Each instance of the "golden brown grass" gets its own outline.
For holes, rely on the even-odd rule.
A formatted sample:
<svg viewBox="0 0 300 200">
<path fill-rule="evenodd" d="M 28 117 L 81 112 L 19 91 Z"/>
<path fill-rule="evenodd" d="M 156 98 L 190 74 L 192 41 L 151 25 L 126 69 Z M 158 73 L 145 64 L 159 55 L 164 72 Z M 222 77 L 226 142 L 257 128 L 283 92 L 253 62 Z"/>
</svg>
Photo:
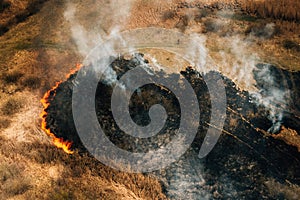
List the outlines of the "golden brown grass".
<svg viewBox="0 0 300 200">
<path fill-rule="evenodd" d="M 49 1 L 44 9 L 20 23 L 7 24 L 11 20 L 15 20 L 15 16 L 26 13 L 31 3 L 39 0 L 26 0 L 22 1 L 6 0 L 11 5 L 3 8 L 0 14 L 0 25 L 8 25 L 9 31 L 0 37 L 0 89 L 0 164 L 0 199 L 112 199 L 166 199 L 159 182 L 154 178 L 140 174 L 129 174 L 113 170 L 105 166 L 88 156 L 76 153 L 70 156 L 53 146 L 46 134 L 39 129 L 38 115 L 42 108 L 38 98 L 57 81 L 62 80 L 72 67 L 82 59 L 70 49 L 61 48 L 69 38 L 67 27 L 57 28 L 63 24 L 62 14 L 64 9 L 60 1 Z M 58 30 L 63 33 L 57 34 Z M 60 44 L 59 48 L 55 44 Z"/>
<path fill-rule="evenodd" d="M 0 189 L 2 192 L 0 193 L 0 197 L 1 199 L 5 199 L 9 197 L 11 197 L 22 194 L 29 190 L 31 186 L 30 184 L 30 180 L 23 174 L 24 169 L 23 167 L 18 165 L 14 163 L 12 164 L 5 162 L 1 162 L 0 167 L 0 185 L 1 183 Z"/>
<path fill-rule="evenodd" d="M 260 16 L 265 18 L 268 17 L 276 19 L 280 19 L 294 21 L 300 20 L 300 1 L 296 0 L 201 0 L 197 1 L 189 1 L 193 4 L 202 3 L 200 4 L 212 5 L 217 8 L 224 8 L 224 6 L 229 5 L 235 5 L 239 4 L 243 10 L 248 12 L 249 13 Z M 181 1 L 184 2 L 186 1 Z"/>
<path fill-rule="evenodd" d="M 19 112 L 19 110 L 23 107 L 23 103 L 20 98 L 16 97 L 13 96 L 13 97 L 8 98 L 4 103 L 1 108 L 1 114 L 8 116 L 10 116 L 18 112 Z"/>
<path fill-rule="evenodd" d="M 6 139 L 1 138 L 0 156 L 5 156 L 5 160 L 12 159 L 16 161 L 13 165 L 8 162 L 1 162 L 0 167 L 0 199 L 5 199 L 9 197 L 18 197 L 22 199 L 102 199 L 150 199 L 166 199 L 165 195 L 162 193 L 162 189 L 158 181 L 148 176 L 140 174 L 130 174 L 114 170 L 105 166 L 90 156 L 76 153 L 72 155 L 67 154 L 48 143 L 42 143 L 38 141 L 32 143 L 22 142 L 17 145 Z M 40 169 L 32 174 L 33 169 Z"/>
<path fill-rule="evenodd" d="M 270 17 L 276 19 L 280 19 L 294 21 L 300 20 L 300 1 L 294 0 L 240 0 L 241 5 L 244 10 L 250 13 L 259 15 L 261 17 L 265 17 L 263 18 Z"/>
</svg>

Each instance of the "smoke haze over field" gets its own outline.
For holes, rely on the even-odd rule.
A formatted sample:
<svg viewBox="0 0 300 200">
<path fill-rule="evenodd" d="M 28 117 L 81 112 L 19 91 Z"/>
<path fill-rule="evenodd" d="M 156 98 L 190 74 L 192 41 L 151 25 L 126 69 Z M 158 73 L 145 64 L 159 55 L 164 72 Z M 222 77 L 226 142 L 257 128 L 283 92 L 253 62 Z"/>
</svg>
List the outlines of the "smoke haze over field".
<svg viewBox="0 0 300 200">
<path fill-rule="evenodd" d="M 289 97 L 289 92 L 277 86 L 270 72 L 267 68 L 261 69 L 255 78 L 254 76 L 253 72 L 258 70 L 256 65 L 260 62 L 260 57 L 247 48 L 252 45 L 252 39 L 257 33 L 251 31 L 251 34 L 244 38 L 235 34 L 231 34 L 225 35 L 224 39 L 228 43 L 222 44 L 227 49 L 222 49 L 217 52 L 221 60 L 213 60 L 210 56 L 211 52 L 207 45 L 210 38 L 203 34 L 197 33 L 189 34 L 193 39 L 185 51 L 186 57 L 190 63 L 194 64 L 197 70 L 203 74 L 213 71 L 218 71 L 231 79 L 242 89 L 249 91 L 253 97 L 256 104 L 264 106 L 269 112 L 269 118 L 274 126 L 268 130 L 275 132 L 280 128 L 282 117 L 282 109 L 278 109 L 277 105 L 273 103 L 278 101 L 284 110 L 287 106 Z M 123 27 L 130 19 L 130 14 L 134 1 L 129 0 L 125 1 L 119 0 L 114 0 L 108 5 L 110 12 L 108 18 L 102 19 L 110 22 L 110 27 L 102 27 L 99 21 L 103 15 L 101 11 L 97 11 L 97 5 L 93 10 L 93 17 L 85 20 L 85 14 L 81 14 L 75 4 L 68 2 L 64 16 L 69 23 L 72 35 L 77 47 L 78 52 L 84 57 L 89 58 L 83 62 L 86 65 L 92 64 L 96 72 L 102 72 L 109 63 L 109 59 L 99 60 L 100 57 L 117 55 L 119 47 L 125 48 L 130 52 L 135 49 L 131 45 L 126 43 L 122 36 Z M 194 183 L 190 180 L 201 182 L 202 180 L 201 174 L 196 178 L 190 173 L 185 176 L 178 176 L 172 183 L 169 193 L 182 197 L 186 191 L 181 188 L 190 189 Z M 260 35 L 260 39 L 269 38 L 273 33 L 274 29 L 273 24 L 267 24 Z M 112 84 L 117 81 L 116 75 L 113 70 L 109 69 L 105 71 L 105 76 L 107 83 Z M 110 38 L 117 38 L 106 43 L 100 51 L 92 51 L 100 44 Z M 267 87 L 260 90 L 256 87 L 256 77 L 260 82 L 264 82 Z M 177 171 L 191 172 L 192 170 L 185 165 L 176 166 L 182 168 Z M 81 21 L 90 22 L 89 26 L 94 28 L 89 28 Z M 203 198 L 211 196 L 202 191 Z M 202 165 L 194 161 L 191 165 L 195 164 Z M 139 40 L 139 38 L 132 38 L 132 40 Z M 187 11 L 187 15 L 192 14 Z"/>
</svg>

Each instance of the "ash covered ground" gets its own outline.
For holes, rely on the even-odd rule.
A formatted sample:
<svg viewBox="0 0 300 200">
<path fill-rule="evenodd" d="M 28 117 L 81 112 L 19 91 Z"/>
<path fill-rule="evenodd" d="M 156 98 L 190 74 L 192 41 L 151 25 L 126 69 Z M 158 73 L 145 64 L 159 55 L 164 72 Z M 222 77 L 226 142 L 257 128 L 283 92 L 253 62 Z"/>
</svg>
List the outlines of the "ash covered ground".
<svg viewBox="0 0 300 200">
<path fill-rule="evenodd" d="M 267 64 L 257 64 L 257 70 L 253 71 L 259 89 L 267 91 L 265 82 L 260 80 L 258 74 L 263 70 L 268 69 L 274 77 L 279 88 L 291 91 L 291 100 L 288 108 L 282 108 L 283 117 L 280 123 L 280 128 L 272 133 L 268 132 L 274 125 L 269 116 L 269 111 L 256 103 L 248 92 L 239 90 L 231 80 L 222 76 L 226 88 L 227 104 L 225 125 L 222 130 L 222 134 L 216 146 L 208 156 L 202 159 L 198 159 L 198 153 L 208 128 L 211 114 L 211 104 L 209 92 L 203 77 L 207 80 L 212 79 L 220 73 L 212 71 L 204 75 L 190 67 L 180 72 L 191 85 L 196 93 L 200 108 L 201 115 L 199 121 L 199 127 L 197 135 L 188 151 L 176 162 L 164 169 L 150 173 L 160 180 L 168 197 L 175 199 L 189 198 L 194 199 L 212 198 L 217 199 L 281 199 L 285 196 L 281 193 L 269 189 L 278 190 L 282 188 L 300 184 L 300 155 L 296 147 L 274 138 L 284 130 L 291 130 L 300 131 L 299 115 L 300 107 L 298 100 L 300 91 L 296 84 L 300 81 L 300 73 L 292 73 Z M 113 117 L 111 109 L 111 97 L 114 86 L 103 79 L 98 84 L 95 96 L 95 104 L 98 120 L 107 137 L 117 146 L 130 152 L 146 152 L 157 148 L 170 142 L 179 126 L 180 120 L 180 107 L 175 95 L 166 88 L 156 84 L 148 84 L 137 90 L 131 98 L 129 109 L 133 121 L 139 125 L 145 126 L 151 122 L 148 113 L 151 106 L 155 104 L 160 104 L 165 108 L 168 115 L 164 128 L 154 137 L 143 139 L 134 138 L 120 130 Z M 72 92 L 76 84 L 76 73 L 66 81 L 60 84 L 49 99 L 50 105 L 47 109 L 47 124 L 51 131 L 58 137 L 73 142 L 72 149 L 86 154 L 86 149 L 82 144 L 75 127 L 72 114 Z M 135 57 L 128 59 L 121 57 L 112 59 L 111 67 L 119 79 L 128 71 L 140 65 L 140 60 Z M 174 73 L 168 74 L 162 71 L 152 71 L 160 77 L 171 77 L 180 81 L 180 76 Z M 90 70 L 91 65 L 84 68 L 87 73 L 85 78 L 94 78 L 95 74 Z M 280 102 L 273 102 L 280 109 Z"/>
</svg>

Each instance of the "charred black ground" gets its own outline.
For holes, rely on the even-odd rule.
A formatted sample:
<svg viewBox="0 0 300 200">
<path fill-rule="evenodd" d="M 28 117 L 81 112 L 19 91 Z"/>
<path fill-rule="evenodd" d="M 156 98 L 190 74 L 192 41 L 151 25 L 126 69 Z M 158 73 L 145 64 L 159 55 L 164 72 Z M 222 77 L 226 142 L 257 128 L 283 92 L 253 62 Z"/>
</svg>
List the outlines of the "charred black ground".
<svg viewBox="0 0 300 200">
<path fill-rule="evenodd" d="M 210 115 L 210 98 L 207 87 L 201 74 L 189 67 L 180 73 L 190 82 L 198 98 L 201 114 L 198 133 L 190 149 L 182 156 L 181 160 L 166 169 L 153 173 L 162 180 L 169 197 L 174 198 L 178 197 L 174 187 L 174 180 L 180 180 L 182 173 L 187 177 L 192 177 L 188 179 L 190 183 L 185 190 L 187 196 L 200 198 L 204 191 L 212 195 L 212 198 L 221 199 L 256 199 L 265 198 L 272 199 L 284 198 L 284 194 L 271 194 L 265 183 L 270 179 L 285 185 L 293 184 L 300 185 L 300 154 L 295 147 L 291 146 L 264 133 L 272 126 L 272 122 L 268 119 L 268 111 L 264 108 L 253 103 L 248 92 L 239 90 L 233 82 L 227 78 L 222 77 L 226 86 L 227 104 L 227 116 L 222 135 L 213 151 L 204 159 L 198 159 L 197 155 L 209 125 Z M 180 118 L 180 107 L 175 95 L 166 88 L 155 84 L 146 85 L 136 91 L 131 98 L 130 107 L 130 112 L 133 120 L 140 125 L 146 125 L 151 122 L 147 112 L 153 104 L 162 104 L 167 112 L 168 118 L 164 128 L 155 137 L 148 139 L 137 139 L 123 133 L 118 127 L 114 120 L 110 109 L 113 86 L 102 80 L 98 85 L 95 104 L 97 112 L 98 121 L 108 137 L 119 147 L 132 152 L 146 152 L 150 149 L 154 149 L 169 142 L 179 126 Z M 72 91 L 76 74 L 74 74 L 66 81 L 60 84 L 50 98 L 50 105 L 47 111 L 47 125 L 57 137 L 73 142 L 72 148 L 82 152 L 86 152 L 77 134 L 72 117 Z M 300 96 L 300 89 L 296 87 L 300 80 L 300 73 L 294 73 L 282 70 L 274 66 L 263 64 L 257 64 L 258 70 L 269 68 L 273 77 L 282 89 L 289 89 L 291 93 L 290 107 L 284 111 L 283 126 L 300 132 L 300 104 L 298 100 Z M 139 65 L 139 59 L 133 58 L 129 60 L 120 57 L 113 59 L 111 66 L 119 78 L 129 70 Z M 202 184 L 196 181 L 195 176 L 199 176 L 195 170 L 199 165 L 202 171 L 202 175 L 206 183 Z M 179 74 L 167 74 L 162 71 L 156 73 L 160 76 L 171 76 L 180 80 Z M 205 75 L 206 79 L 213 78 L 219 73 L 210 72 Z M 257 87 L 263 90 L 266 85 L 258 80 Z M 194 169 L 190 170 L 186 163 Z M 174 168 L 181 168 L 180 172 Z"/>
</svg>

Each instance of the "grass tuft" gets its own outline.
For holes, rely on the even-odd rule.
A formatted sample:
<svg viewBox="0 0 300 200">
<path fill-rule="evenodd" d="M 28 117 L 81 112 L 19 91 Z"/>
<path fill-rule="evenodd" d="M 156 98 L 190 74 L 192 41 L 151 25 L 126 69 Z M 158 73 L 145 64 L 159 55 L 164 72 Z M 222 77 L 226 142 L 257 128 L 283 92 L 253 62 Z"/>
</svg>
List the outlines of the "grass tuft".
<svg viewBox="0 0 300 200">
<path fill-rule="evenodd" d="M 11 122 L 11 120 L 4 118 L 1 117 L 0 120 L 0 129 L 3 129 L 8 128 Z"/>
<path fill-rule="evenodd" d="M 285 49 L 294 50 L 298 52 L 300 52 L 300 44 L 299 44 L 294 41 L 287 39 L 283 41 L 283 46 Z"/>
<path fill-rule="evenodd" d="M 19 98 L 15 97 L 11 97 L 2 105 L 1 110 L 2 114 L 7 115 L 5 116 L 10 116 L 17 113 L 23 106 L 23 104 L 21 100 Z"/>
<path fill-rule="evenodd" d="M 12 71 L 14 72 L 3 73 L 1 77 L 1 79 L 2 79 L 4 83 L 8 84 L 17 83 L 21 77 L 23 77 L 24 74 L 23 73 L 16 71 Z"/>
<path fill-rule="evenodd" d="M 19 178 L 13 179 L 6 181 L 6 182 L 3 186 L 3 190 L 5 191 L 7 195 L 12 196 L 19 195 L 24 193 L 31 188 L 31 186 L 28 179 L 24 178 L 25 177 L 21 177 Z"/>
<path fill-rule="evenodd" d="M 25 78 L 23 79 L 25 80 L 22 80 L 21 84 L 25 87 L 32 89 L 38 89 L 41 85 L 41 79 L 38 77 L 33 76 L 29 76 Z"/>
</svg>

